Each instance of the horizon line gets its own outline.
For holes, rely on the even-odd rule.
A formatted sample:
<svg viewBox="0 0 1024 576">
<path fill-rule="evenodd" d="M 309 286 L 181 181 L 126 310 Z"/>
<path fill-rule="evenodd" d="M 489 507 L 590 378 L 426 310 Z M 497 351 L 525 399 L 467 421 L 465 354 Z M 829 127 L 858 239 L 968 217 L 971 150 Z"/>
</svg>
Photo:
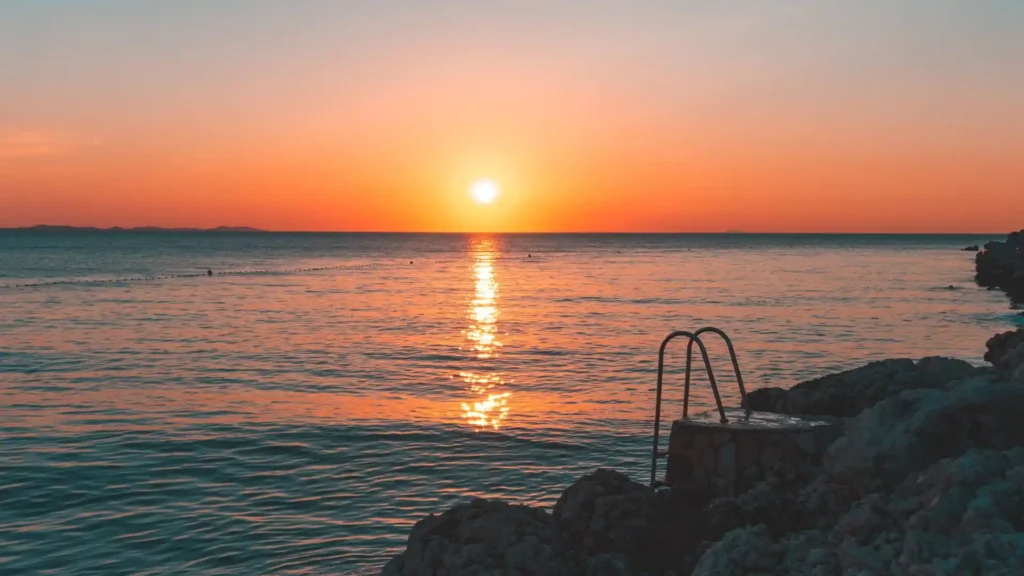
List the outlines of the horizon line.
<svg viewBox="0 0 1024 576">
<path fill-rule="evenodd" d="M 591 230 L 561 231 L 435 231 L 413 230 L 272 230 L 246 226 L 222 225 L 211 227 L 171 226 L 109 226 L 111 227 L 38 224 L 29 226 L 0 227 L 0 231 L 47 231 L 53 229 L 67 231 L 100 232 L 211 232 L 229 234 L 261 233 L 266 234 L 364 234 L 477 235 L 495 234 L 506 235 L 917 235 L 921 236 L 928 235 L 1005 235 L 1009 232 L 985 232 L 981 231 L 961 232 L 861 231 L 755 231 L 733 230 L 709 231 L 613 231 Z"/>
</svg>

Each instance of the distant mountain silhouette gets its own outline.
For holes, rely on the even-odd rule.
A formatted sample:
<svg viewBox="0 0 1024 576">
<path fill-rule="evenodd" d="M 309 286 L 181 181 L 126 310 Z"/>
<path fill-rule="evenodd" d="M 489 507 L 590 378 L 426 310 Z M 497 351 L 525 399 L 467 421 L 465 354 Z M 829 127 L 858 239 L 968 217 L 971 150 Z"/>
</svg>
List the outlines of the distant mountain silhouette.
<svg viewBox="0 0 1024 576">
<path fill-rule="evenodd" d="M 28 227 L 12 228 L 5 228 L 0 230 L 33 231 L 38 232 L 209 232 L 216 233 L 223 232 L 227 233 L 234 232 L 265 232 L 259 229 L 241 226 L 220 226 L 208 229 L 198 228 L 169 228 L 149 226 L 128 228 L 116 227 L 105 228 L 93 227 L 83 227 L 60 225 L 37 225 Z"/>
</svg>

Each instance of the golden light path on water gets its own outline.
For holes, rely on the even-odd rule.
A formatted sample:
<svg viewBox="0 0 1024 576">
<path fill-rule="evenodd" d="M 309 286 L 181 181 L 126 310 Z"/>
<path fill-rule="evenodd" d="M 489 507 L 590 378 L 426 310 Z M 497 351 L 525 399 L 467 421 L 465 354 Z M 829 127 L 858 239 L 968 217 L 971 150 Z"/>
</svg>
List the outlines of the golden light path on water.
<svg viewBox="0 0 1024 576">
<path fill-rule="evenodd" d="M 485 361 L 496 358 L 502 345 L 498 338 L 498 308 L 499 286 L 496 279 L 494 263 L 496 249 L 493 240 L 484 239 L 475 242 L 472 248 L 474 258 L 472 267 L 475 290 L 469 306 L 469 324 L 465 336 L 474 360 Z M 459 374 L 475 398 L 461 404 L 463 419 L 476 429 L 491 428 L 497 431 L 509 413 L 508 401 L 512 392 L 502 391 L 504 382 L 498 372 L 486 372 L 464 371 Z"/>
</svg>

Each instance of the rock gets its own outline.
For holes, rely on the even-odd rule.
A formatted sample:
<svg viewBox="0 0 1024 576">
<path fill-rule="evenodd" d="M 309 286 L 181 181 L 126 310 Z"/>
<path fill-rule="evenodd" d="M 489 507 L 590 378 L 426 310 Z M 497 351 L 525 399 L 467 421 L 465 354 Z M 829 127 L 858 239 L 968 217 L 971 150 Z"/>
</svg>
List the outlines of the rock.
<svg viewBox="0 0 1024 576">
<path fill-rule="evenodd" d="M 837 522 L 833 532 L 845 539 L 852 539 L 860 544 L 869 544 L 875 536 L 892 522 L 885 507 L 885 502 L 879 494 L 872 494 L 855 504 L 850 511 Z"/>
<path fill-rule="evenodd" d="M 904 478 L 894 489 L 869 494 L 858 501 L 842 497 L 835 501 L 847 511 L 832 517 L 832 528 L 809 527 L 796 521 L 788 527 L 759 523 L 754 515 L 748 523 L 740 499 L 716 501 L 708 513 L 721 513 L 724 509 L 739 525 L 729 530 L 719 542 L 711 546 L 699 561 L 693 574 L 739 575 L 852 574 L 1024 574 L 1024 446 L 1005 451 L 971 449 L 957 458 L 946 458 Z M 822 478 L 814 483 L 818 490 L 804 490 L 798 502 L 786 503 L 792 517 L 810 516 L 806 494 L 836 487 Z M 765 493 L 755 499 L 760 502 L 787 491 L 765 487 Z M 771 510 L 766 516 L 774 517 L 780 512 Z"/>
<path fill-rule="evenodd" d="M 971 448 L 1007 449 L 1024 445 L 1024 427 L 1020 423 L 1020 415 L 1024 413 L 1024 388 L 1007 383 L 978 378 L 961 382 L 944 391 L 926 389 L 908 390 L 899 396 L 887 399 L 858 416 L 847 428 L 846 435 L 833 443 L 825 453 L 824 462 L 826 471 L 832 476 L 866 493 L 875 490 L 880 485 L 891 485 L 910 474 L 944 458 L 959 455 Z"/>
<path fill-rule="evenodd" d="M 584 572 L 585 576 L 628 576 L 634 573 L 631 567 L 630 559 L 626 555 L 611 553 L 603 553 L 596 556 L 586 558 L 584 561 Z"/>
<path fill-rule="evenodd" d="M 782 534 L 804 524 L 805 519 L 800 517 L 800 508 L 796 496 L 791 490 L 787 490 L 785 484 L 774 478 L 759 483 L 749 490 L 734 498 L 720 498 L 710 503 L 701 513 L 708 521 L 708 530 L 704 536 L 717 540 L 730 530 L 749 525 L 763 525 L 774 534 Z"/>
<path fill-rule="evenodd" d="M 906 530 L 897 564 L 909 573 L 922 567 L 941 563 L 951 567 L 950 573 L 1020 573 L 1024 566 L 1024 549 L 1013 550 L 1013 545 L 1024 541 L 1021 500 L 1024 489 L 1024 466 L 1014 462 L 1012 454 L 1024 455 L 1024 449 L 1018 448 L 1012 451 L 986 451 L 972 450 L 955 459 L 946 459 L 936 463 L 923 472 L 909 476 L 889 498 L 888 508 L 898 520 L 895 526 Z"/>
<path fill-rule="evenodd" d="M 1018 329 L 1014 331 L 1008 331 L 994 336 L 986 342 L 987 351 L 983 358 L 992 364 L 1002 374 L 1013 379 L 1017 379 L 1016 373 L 1024 363 L 1024 329 Z"/>
<path fill-rule="evenodd" d="M 977 373 L 978 369 L 966 362 L 950 358 L 931 357 L 915 362 L 908 359 L 897 359 L 874 362 L 862 367 L 800 383 L 787 390 L 775 388 L 764 388 L 747 393 L 746 402 L 754 410 L 797 415 L 851 417 L 884 399 L 910 389 L 925 388 L 939 388 Z"/>
<path fill-rule="evenodd" d="M 391 558 L 391 560 L 385 564 L 381 571 L 381 576 L 400 576 L 403 572 L 405 558 L 403 553 Z"/>
<path fill-rule="evenodd" d="M 632 481 L 624 474 L 609 469 L 601 469 L 582 478 L 565 491 L 557 501 L 553 510 L 553 518 L 568 546 L 590 553 L 614 552 L 628 554 L 635 554 L 644 549 L 650 522 L 654 513 L 654 493 L 650 488 Z"/>
<path fill-rule="evenodd" d="M 969 245 L 962 248 L 962 251 L 965 251 L 978 252 L 980 249 L 978 245 Z"/>
<path fill-rule="evenodd" d="M 693 576 L 720 576 L 758 574 L 771 574 L 784 554 L 782 548 L 773 541 L 767 528 L 763 525 L 734 530 L 725 535 L 722 541 L 712 546 L 699 562 L 693 572 Z"/>
<path fill-rule="evenodd" d="M 916 368 L 923 388 L 941 388 L 952 382 L 977 375 L 979 371 L 976 367 L 965 361 L 946 357 L 926 357 L 916 362 Z"/>
<path fill-rule="evenodd" d="M 860 497 L 855 489 L 850 486 L 835 481 L 827 476 L 823 476 L 813 481 L 808 485 L 800 489 L 796 497 L 798 504 L 793 513 L 804 517 L 804 526 L 820 529 L 831 529 Z"/>
<path fill-rule="evenodd" d="M 416 523 L 409 536 L 406 552 L 387 563 L 382 573 L 389 576 L 413 576 L 446 572 L 450 574 L 476 574 L 491 570 L 504 573 L 556 574 L 563 570 L 564 562 L 555 523 L 545 511 L 524 506 L 518 506 L 495 500 L 474 499 L 471 503 L 457 506 L 438 516 L 432 515 Z"/>
<path fill-rule="evenodd" d="M 989 242 L 985 244 L 984 249 L 976 254 L 976 280 L 980 286 L 996 287 L 1006 291 L 1013 301 L 1019 302 L 1024 301 L 1024 230 L 1007 235 L 1006 242 Z"/>
</svg>

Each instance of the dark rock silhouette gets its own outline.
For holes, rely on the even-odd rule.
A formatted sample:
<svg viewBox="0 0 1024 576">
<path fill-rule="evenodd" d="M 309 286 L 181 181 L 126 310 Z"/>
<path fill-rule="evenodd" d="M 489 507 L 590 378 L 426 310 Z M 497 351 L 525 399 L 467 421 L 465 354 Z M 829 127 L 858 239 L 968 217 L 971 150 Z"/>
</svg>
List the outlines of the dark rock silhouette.
<svg viewBox="0 0 1024 576">
<path fill-rule="evenodd" d="M 847 428 L 845 435 L 832 444 L 825 456 L 825 468 L 831 477 L 865 494 L 880 488 L 893 488 L 911 473 L 917 472 L 942 459 L 958 456 L 973 448 L 1005 450 L 1024 445 L 1024 426 L 1019 425 L 1020 414 L 1024 413 L 1024 387 L 984 376 L 959 382 L 942 390 L 928 389 L 911 390 L 887 399 L 859 415 Z"/>
<path fill-rule="evenodd" d="M 381 572 L 389 576 L 428 574 L 609 574 L 660 573 L 679 565 L 692 566 L 696 562 L 694 532 L 682 519 L 689 515 L 670 513 L 686 509 L 667 492 L 658 493 L 616 471 L 601 468 L 577 481 L 564 492 L 550 514 L 545 510 L 480 499 L 457 506 L 438 516 L 431 515 L 416 524 L 410 534 L 406 552 L 392 559 Z"/>
<path fill-rule="evenodd" d="M 987 351 L 984 358 L 991 363 L 1006 377 L 1013 383 L 1024 385 L 1024 329 L 1019 329 L 1015 331 L 1009 331 L 995 336 L 986 342 Z"/>
<path fill-rule="evenodd" d="M 984 249 L 976 255 L 976 280 L 980 286 L 1003 289 L 1014 302 L 1024 302 L 1024 230 L 1008 234 L 1005 242 L 989 242 L 985 244 Z"/>
<path fill-rule="evenodd" d="M 577 575 L 648 574 L 742 575 L 837 574 L 1024 574 L 1024 429 L 1024 387 L 1012 381 L 1024 357 L 1024 329 L 990 338 L 986 357 L 995 368 L 978 368 L 953 359 L 889 360 L 803 383 L 788 390 L 760 390 L 748 395 L 757 410 L 773 410 L 845 420 L 844 433 L 826 449 L 822 464 L 808 476 L 771 473 L 733 497 L 708 500 L 676 487 L 654 491 L 613 470 L 599 470 L 578 480 L 561 495 L 552 511 L 478 499 L 416 523 L 405 552 L 384 566 L 383 575 L 527 574 Z"/>
<path fill-rule="evenodd" d="M 564 555 L 554 521 L 546 511 L 525 506 L 517 506 L 494 500 L 475 499 L 471 503 L 457 506 L 439 516 L 432 515 L 416 524 L 410 534 L 408 547 L 404 554 L 396 558 L 386 565 L 381 574 L 410 576 L 422 574 L 438 574 L 443 570 L 450 574 L 479 574 L 489 570 L 495 573 L 525 573 L 540 574 L 564 564 Z"/>
<path fill-rule="evenodd" d="M 972 449 L 956 457 L 938 460 L 920 472 L 912 473 L 895 489 L 870 493 L 851 502 L 836 500 L 838 517 L 826 524 L 774 535 L 766 525 L 748 525 L 730 532 L 703 555 L 693 575 L 802 574 L 1020 574 L 1024 564 L 1019 500 L 1013 495 L 1022 488 L 1021 476 L 1024 472 L 1024 447 L 1005 451 Z M 808 505 L 813 491 L 824 489 L 825 480 L 798 495 L 798 506 Z"/>
<path fill-rule="evenodd" d="M 980 249 L 978 245 L 969 245 L 961 249 L 964 251 L 978 252 Z"/>
<path fill-rule="evenodd" d="M 615 552 L 629 555 L 643 550 L 646 528 L 654 514 L 654 494 L 649 488 L 632 481 L 623 474 L 610 470 L 601 469 L 582 478 L 565 491 L 554 506 L 553 516 L 569 546 L 587 553 Z"/>
<path fill-rule="evenodd" d="M 882 400 L 906 390 L 921 388 L 939 388 L 951 381 L 964 378 L 981 370 L 962 360 L 938 357 L 929 357 L 916 362 L 909 359 L 895 359 L 873 362 L 862 367 L 800 383 L 787 390 L 779 388 L 762 388 L 748 393 L 746 401 L 753 410 L 796 415 L 806 415 L 840 417 L 851 417 Z"/>
</svg>

